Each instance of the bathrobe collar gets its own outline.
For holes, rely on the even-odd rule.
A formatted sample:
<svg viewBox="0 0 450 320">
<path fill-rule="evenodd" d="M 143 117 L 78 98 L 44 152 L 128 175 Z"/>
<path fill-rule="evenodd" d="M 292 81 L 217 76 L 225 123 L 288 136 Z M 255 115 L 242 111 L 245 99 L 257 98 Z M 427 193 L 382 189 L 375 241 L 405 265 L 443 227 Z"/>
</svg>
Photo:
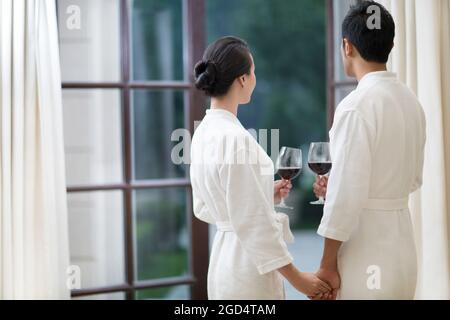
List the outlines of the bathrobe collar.
<svg viewBox="0 0 450 320">
<path fill-rule="evenodd" d="M 360 80 L 358 84 L 357 89 L 361 89 L 370 86 L 379 81 L 396 81 L 397 79 L 397 74 L 392 72 L 386 71 L 379 71 L 375 72 L 371 72 L 367 74 Z"/>
</svg>

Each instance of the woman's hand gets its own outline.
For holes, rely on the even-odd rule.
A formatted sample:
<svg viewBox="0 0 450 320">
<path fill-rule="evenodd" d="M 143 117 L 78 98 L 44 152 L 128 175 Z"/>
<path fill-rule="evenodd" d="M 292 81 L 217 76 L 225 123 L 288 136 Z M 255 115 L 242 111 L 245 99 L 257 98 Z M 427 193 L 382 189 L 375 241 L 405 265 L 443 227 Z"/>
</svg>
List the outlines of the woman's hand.
<svg viewBox="0 0 450 320">
<path fill-rule="evenodd" d="M 285 179 L 281 180 L 275 181 L 274 186 L 274 203 L 276 204 L 280 203 L 282 199 L 287 198 L 292 187 L 292 183 L 288 180 L 283 180 Z"/>
</svg>

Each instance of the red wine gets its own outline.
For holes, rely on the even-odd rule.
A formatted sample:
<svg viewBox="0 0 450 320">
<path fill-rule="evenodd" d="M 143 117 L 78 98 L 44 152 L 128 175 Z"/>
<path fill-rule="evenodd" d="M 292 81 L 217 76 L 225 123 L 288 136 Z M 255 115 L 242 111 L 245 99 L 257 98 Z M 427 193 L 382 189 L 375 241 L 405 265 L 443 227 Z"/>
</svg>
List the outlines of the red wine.
<svg viewBox="0 0 450 320">
<path fill-rule="evenodd" d="M 328 173 L 331 170 L 332 164 L 331 162 L 309 162 L 308 164 L 310 169 L 319 175 L 324 175 Z"/>
<path fill-rule="evenodd" d="M 301 170 L 301 168 L 299 167 L 291 167 L 287 168 L 279 168 L 277 172 L 277 174 L 281 177 L 286 180 L 291 180 L 295 178 L 300 174 Z"/>
</svg>

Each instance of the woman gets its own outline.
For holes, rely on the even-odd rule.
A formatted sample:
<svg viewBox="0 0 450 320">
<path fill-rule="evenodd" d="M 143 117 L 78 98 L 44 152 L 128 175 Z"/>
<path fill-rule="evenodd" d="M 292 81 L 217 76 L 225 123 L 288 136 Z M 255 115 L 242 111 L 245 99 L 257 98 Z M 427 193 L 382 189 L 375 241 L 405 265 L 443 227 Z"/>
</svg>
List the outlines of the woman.
<svg viewBox="0 0 450 320">
<path fill-rule="evenodd" d="M 215 236 L 210 261 L 208 277 L 208 295 L 210 299 L 285 299 L 283 276 L 296 288 L 309 297 L 328 293 L 331 288 L 313 274 L 301 272 L 293 266 L 285 241 L 292 237 L 286 215 L 278 214 L 273 211 L 274 202 L 286 197 L 292 185 L 287 181 L 273 182 L 274 170 L 272 161 L 251 135 L 246 131 L 237 118 L 238 105 L 249 103 L 256 84 L 255 69 L 252 56 L 247 45 L 243 40 L 233 37 L 224 37 L 211 44 L 206 50 L 202 59 L 195 67 L 196 87 L 211 97 L 211 107 L 195 132 L 191 148 L 191 177 L 195 216 L 206 222 L 216 225 L 218 230 Z"/>
</svg>

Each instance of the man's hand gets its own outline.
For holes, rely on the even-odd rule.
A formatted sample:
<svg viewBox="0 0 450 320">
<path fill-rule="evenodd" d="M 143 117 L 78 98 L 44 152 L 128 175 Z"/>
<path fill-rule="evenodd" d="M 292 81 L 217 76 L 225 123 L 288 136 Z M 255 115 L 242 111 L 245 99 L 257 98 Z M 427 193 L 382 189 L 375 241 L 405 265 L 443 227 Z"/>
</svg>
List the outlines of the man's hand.
<svg viewBox="0 0 450 320">
<path fill-rule="evenodd" d="M 337 258 L 339 250 L 343 242 L 328 238 L 324 238 L 324 249 L 322 258 L 319 270 L 316 272 L 316 276 L 320 279 L 327 283 L 332 289 L 331 294 L 322 296 L 316 295 L 309 297 L 312 299 L 330 299 L 335 300 L 337 296 L 338 289 L 340 288 L 340 277 L 338 271 L 338 258 Z"/>
<path fill-rule="evenodd" d="M 275 181 L 274 186 L 274 203 L 276 204 L 280 203 L 280 201 L 288 196 L 292 186 L 291 182 L 288 180 L 283 180 L 285 179 L 281 180 Z"/>
<path fill-rule="evenodd" d="M 328 177 L 324 176 L 318 176 L 317 175 L 316 180 L 313 186 L 313 190 L 317 198 L 321 198 L 319 197 L 325 198 L 327 190 L 327 187 Z"/>
<path fill-rule="evenodd" d="M 297 281 L 292 284 L 299 292 L 301 292 L 307 296 L 314 296 L 322 298 L 332 296 L 333 291 L 330 285 L 325 281 L 313 273 L 301 272 L 299 277 Z"/>
<path fill-rule="evenodd" d="M 322 297 L 325 295 L 331 295 L 332 289 L 327 283 L 321 280 L 313 273 L 301 272 L 291 263 L 291 264 L 285 266 L 278 269 L 278 270 L 295 289 L 304 294 L 308 296 L 315 296 Z"/>
<path fill-rule="evenodd" d="M 325 269 L 321 268 L 316 272 L 316 276 L 320 279 L 328 284 L 332 289 L 331 293 L 330 295 L 326 295 L 310 296 L 309 298 L 313 300 L 322 300 L 320 299 L 336 300 L 337 292 L 340 287 L 340 277 L 337 270 L 335 269 Z"/>
</svg>

